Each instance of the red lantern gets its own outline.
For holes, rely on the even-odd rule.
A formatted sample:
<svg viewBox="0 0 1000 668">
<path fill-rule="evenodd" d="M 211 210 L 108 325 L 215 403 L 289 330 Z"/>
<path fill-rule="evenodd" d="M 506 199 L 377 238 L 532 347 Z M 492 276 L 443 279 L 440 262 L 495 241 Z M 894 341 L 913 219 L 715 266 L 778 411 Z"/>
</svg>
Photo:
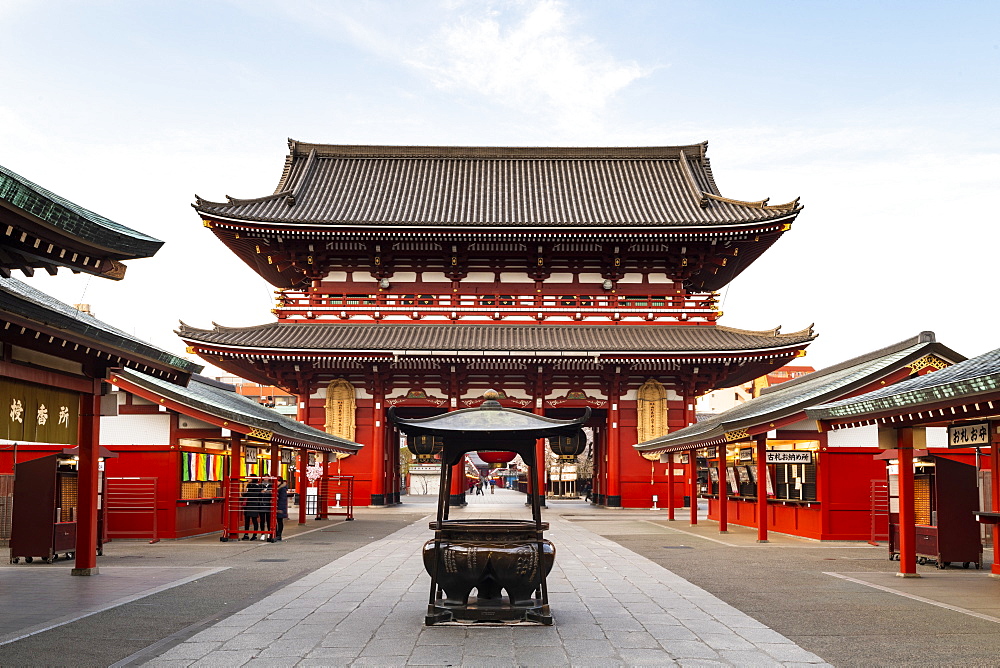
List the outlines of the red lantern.
<svg viewBox="0 0 1000 668">
<path fill-rule="evenodd" d="M 489 464 L 500 463 L 506 463 L 512 461 L 516 455 L 516 452 L 502 451 L 481 451 L 477 453 L 482 461 Z"/>
</svg>

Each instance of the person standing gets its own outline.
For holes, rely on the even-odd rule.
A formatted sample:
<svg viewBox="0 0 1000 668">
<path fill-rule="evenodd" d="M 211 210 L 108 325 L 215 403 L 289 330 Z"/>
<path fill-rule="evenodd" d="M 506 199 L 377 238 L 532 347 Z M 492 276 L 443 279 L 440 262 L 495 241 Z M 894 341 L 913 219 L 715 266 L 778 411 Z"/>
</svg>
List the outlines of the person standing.
<svg viewBox="0 0 1000 668">
<path fill-rule="evenodd" d="M 259 528 L 259 512 L 260 496 L 262 486 L 259 479 L 255 477 L 251 477 L 241 495 L 243 507 L 244 521 L 244 533 L 242 540 L 247 540 L 256 539 Z M 252 524 L 254 533 L 251 537 L 249 533 Z"/>
<path fill-rule="evenodd" d="M 277 481 L 277 487 L 276 492 L 277 496 L 276 503 L 276 526 L 275 541 L 282 541 L 282 536 L 284 521 L 288 516 L 288 488 L 286 483 L 280 476 Z"/>
<path fill-rule="evenodd" d="M 268 532 L 272 531 L 271 522 L 272 493 L 273 493 L 272 483 L 267 480 L 262 479 L 258 505 L 257 505 L 260 522 L 260 528 L 262 532 Z M 260 540 L 266 540 L 269 538 L 262 534 Z"/>
<path fill-rule="evenodd" d="M 493 494 L 495 493 L 496 482 L 495 478 L 489 478 L 490 493 Z"/>
</svg>

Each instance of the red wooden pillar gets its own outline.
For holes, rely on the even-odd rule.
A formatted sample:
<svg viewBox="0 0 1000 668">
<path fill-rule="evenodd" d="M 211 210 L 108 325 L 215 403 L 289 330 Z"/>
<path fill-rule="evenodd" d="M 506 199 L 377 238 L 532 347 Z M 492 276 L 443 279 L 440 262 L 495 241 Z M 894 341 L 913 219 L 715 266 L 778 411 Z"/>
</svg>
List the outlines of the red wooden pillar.
<svg viewBox="0 0 1000 668">
<path fill-rule="evenodd" d="M 719 513 L 719 533 L 728 533 L 728 481 L 726 475 L 726 445 L 717 445 L 718 457 L 718 476 L 719 480 L 718 489 Z"/>
<path fill-rule="evenodd" d="M 991 507 L 993 512 L 1000 512 L 1000 437 L 997 433 L 1000 428 L 996 422 L 990 422 L 991 434 L 991 451 L 990 455 L 991 469 Z M 1000 578 L 1000 524 L 992 524 L 994 557 L 991 569 L 991 576 Z"/>
<path fill-rule="evenodd" d="M 538 492 L 541 506 L 545 506 L 546 492 L 546 483 L 545 485 L 547 467 L 546 462 L 545 439 L 536 439 L 535 448 L 536 465 L 535 469 L 537 473 L 536 482 L 536 488 Z M 540 399 L 536 398 L 533 413 L 544 417 L 545 412 Z"/>
<path fill-rule="evenodd" d="M 620 417 L 619 413 L 620 385 L 617 374 L 620 373 L 620 368 L 616 368 L 616 374 L 611 386 L 611 393 L 609 397 L 608 428 L 608 454 L 607 465 L 608 487 L 606 501 L 606 507 L 622 507 L 621 495 L 620 442 Z"/>
<path fill-rule="evenodd" d="M 329 485 L 328 472 L 330 452 L 322 452 L 322 476 L 318 482 L 318 496 L 317 501 L 318 505 L 317 512 L 317 519 L 328 519 L 329 515 L 328 511 L 329 503 Z"/>
<path fill-rule="evenodd" d="M 373 398 L 372 462 L 371 498 L 370 505 L 375 506 L 381 506 L 386 504 L 386 468 L 385 464 L 386 456 L 383 404 L 385 400 L 383 380 L 376 367 L 374 367 Z"/>
<path fill-rule="evenodd" d="M 667 497 L 667 501 L 668 521 L 675 521 L 675 505 L 674 500 L 675 488 L 674 453 L 667 453 L 667 486 L 668 490 Z"/>
<path fill-rule="evenodd" d="M 687 470 L 690 489 L 690 525 L 694 526 L 698 524 L 698 492 L 697 469 L 697 451 L 693 449 L 689 451 L 688 472 Z"/>
<path fill-rule="evenodd" d="M 79 444 L 78 478 L 77 531 L 75 550 L 75 567 L 71 570 L 71 575 L 82 576 L 99 575 L 96 559 L 98 530 L 99 457 L 100 425 L 100 394 L 80 394 L 78 430 Z"/>
<path fill-rule="evenodd" d="M 450 491 L 450 505 L 457 507 L 465 504 L 465 493 L 467 489 L 467 482 L 465 473 L 464 456 L 453 466 Z"/>
<path fill-rule="evenodd" d="M 299 503 L 298 514 L 298 524 L 304 524 L 306 520 L 306 500 L 308 484 L 307 471 L 309 460 L 309 451 L 304 448 L 300 448 L 299 453 L 298 490 L 298 499 Z"/>
<path fill-rule="evenodd" d="M 228 491 L 225 495 L 223 513 L 227 520 L 225 526 L 240 529 L 241 511 L 239 500 L 235 504 L 230 501 L 240 499 L 242 491 L 240 487 L 241 469 L 241 464 L 243 457 L 242 434 L 235 432 L 230 432 L 230 450 Z M 224 530 L 224 537 L 229 534 Z"/>
<path fill-rule="evenodd" d="M 900 428 L 896 432 L 898 472 L 899 514 L 899 551 L 900 570 L 897 576 L 904 577 L 920 577 L 916 572 L 914 482 L 913 445 L 913 428 Z"/>
<path fill-rule="evenodd" d="M 767 496 L 767 478 L 766 447 L 767 437 L 766 433 L 754 437 L 756 449 L 757 477 L 757 497 L 758 543 L 768 543 L 768 519 Z"/>
</svg>

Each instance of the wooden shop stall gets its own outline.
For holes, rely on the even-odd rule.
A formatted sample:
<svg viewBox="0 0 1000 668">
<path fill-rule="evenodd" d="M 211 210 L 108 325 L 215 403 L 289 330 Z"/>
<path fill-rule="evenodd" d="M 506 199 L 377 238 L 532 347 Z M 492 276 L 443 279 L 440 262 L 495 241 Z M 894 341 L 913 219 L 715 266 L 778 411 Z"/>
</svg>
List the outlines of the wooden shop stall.
<svg viewBox="0 0 1000 668">
<path fill-rule="evenodd" d="M 836 399 L 850 397 L 946 367 L 965 358 L 936 341 L 933 332 L 924 332 L 911 339 L 765 389 L 756 397 L 690 426 L 634 446 L 642 454 L 659 454 L 664 461 L 688 455 L 682 471 L 696 489 L 700 485 L 708 499 L 709 519 L 718 521 L 720 531 L 727 532 L 729 523 L 757 528 L 759 541 L 767 541 L 768 530 L 820 540 L 869 540 L 871 535 L 872 480 L 885 480 L 885 465 L 872 457 L 880 452 L 876 433 L 870 429 L 848 430 L 836 435 L 819 430 L 814 420 L 806 418 L 805 408 Z M 697 523 L 696 504 L 691 504 L 690 523 Z M 699 460 L 704 471 L 701 484 L 698 476 Z"/>
<path fill-rule="evenodd" d="M 1000 519 L 1000 386 L 1000 349 L 959 363 L 929 376 L 914 378 L 858 396 L 809 408 L 807 413 L 830 436 L 842 431 L 867 427 L 877 431 L 889 475 L 894 475 L 897 500 L 890 517 L 896 539 L 893 547 L 900 563 L 898 575 L 917 578 L 916 563 L 932 558 L 940 568 L 948 563 L 979 564 L 975 556 L 981 548 L 975 522 L 991 526 L 993 549 L 991 575 L 1000 578 L 1000 543 L 997 523 Z M 929 435 L 935 428 L 947 428 L 945 447 L 931 448 Z M 976 453 L 962 468 L 953 464 L 954 453 Z M 990 474 L 975 476 L 976 471 L 988 470 Z"/>
<path fill-rule="evenodd" d="M 118 415 L 101 418 L 105 445 L 120 455 L 107 464 L 109 495 L 108 533 L 111 538 L 180 538 L 224 530 L 232 514 L 239 515 L 239 501 L 243 483 L 249 476 L 283 477 L 289 484 L 290 496 L 306 497 L 309 458 L 326 463 L 323 470 L 328 472 L 331 456 L 355 454 L 362 446 L 307 426 L 236 392 L 236 387 L 197 375 L 185 386 L 159 381 L 152 377 L 125 369 L 110 374 Z M 299 503 L 299 522 L 304 522 L 305 503 Z M 320 480 L 319 489 L 329 488 Z"/>
<path fill-rule="evenodd" d="M 75 309 L 10 276 L 16 270 L 29 277 L 38 269 L 54 275 L 61 269 L 120 281 L 127 271 L 123 261 L 154 256 L 162 242 L 100 216 L 0 166 L 0 404 L 0 475 L 15 476 L 20 463 L 60 453 L 68 446 L 78 446 L 75 532 L 74 559 L 73 575 L 97 575 L 100 417 L 107 388 L 105 381 L 111 368 L 127 367 L 169 382 L 182 383 L 201 367 L 140 340 L 91 316 L 84 304 Z M 12 502 L 15 514 L 21 502 L 15 492 Z"/>
</svg>

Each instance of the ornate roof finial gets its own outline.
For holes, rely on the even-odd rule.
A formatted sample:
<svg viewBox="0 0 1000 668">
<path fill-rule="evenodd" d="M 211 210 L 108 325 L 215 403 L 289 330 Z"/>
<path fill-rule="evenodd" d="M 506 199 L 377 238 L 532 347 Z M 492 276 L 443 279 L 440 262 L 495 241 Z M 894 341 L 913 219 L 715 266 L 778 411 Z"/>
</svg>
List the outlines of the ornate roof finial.
<svg viewBox="0 0 1000 668">
<path fill-rule="evenodd" d="M 481 407 L 485 409 L 498 409 L 502 407 L 499 402 L 500 394 L 497 390 L 490 389 L 485 392 L 483 396 L 485 400 Z"/>
</svg>

